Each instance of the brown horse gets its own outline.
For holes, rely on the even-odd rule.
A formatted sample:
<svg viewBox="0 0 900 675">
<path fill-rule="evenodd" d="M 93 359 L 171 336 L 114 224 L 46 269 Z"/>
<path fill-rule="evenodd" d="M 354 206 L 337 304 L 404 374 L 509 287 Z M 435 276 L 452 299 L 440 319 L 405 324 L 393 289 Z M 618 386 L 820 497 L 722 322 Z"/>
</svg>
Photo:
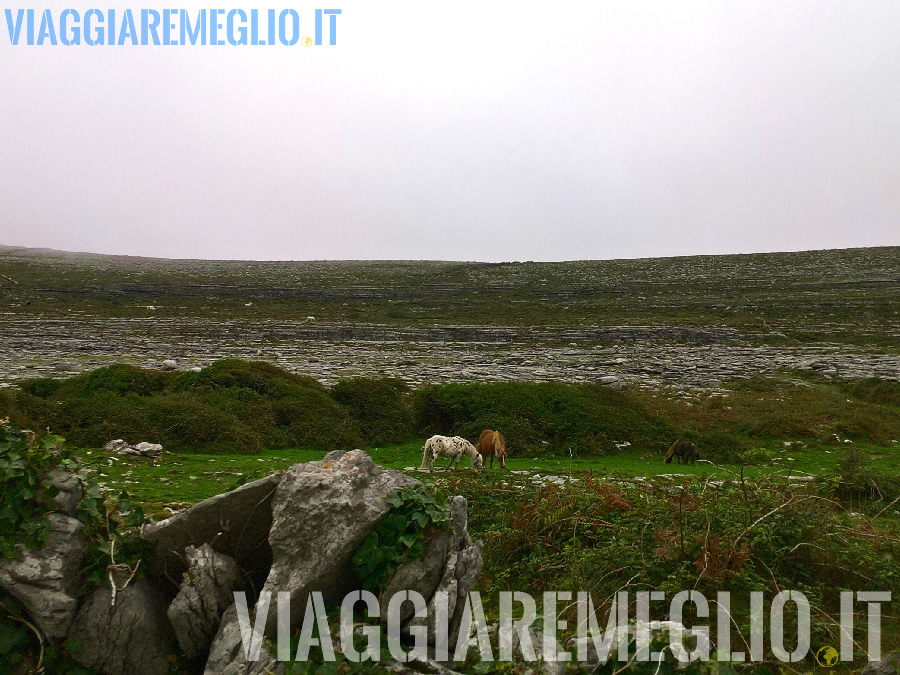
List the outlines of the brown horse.
<svg viewBox="0 0 900 675">
<path fill-rule="evenodd" d="M 664 463 L 668 464 L 671 463 L 673 457 L 677 457 L 679 464 L 682 464 L 682 459 L 686 465 L 688 462 L 692 463 L 696 460 L 700 460 L 700 455 L 699 451 L 694 444 L 688 441 L 677 440 L 669 449 L 664 459 Z"/>
<path fill-rule="evenodd" d="M 480 435 L 476 448 L 481 455 L 485 458 L 490 457 L 490 465 L 492 469 L 495 454 L 498 459 L 501 469 L 506 468 L 506 463 L 507 451 L 505 439 L 501 432 L 488 429 L 486 429 Z"/>
</svg>

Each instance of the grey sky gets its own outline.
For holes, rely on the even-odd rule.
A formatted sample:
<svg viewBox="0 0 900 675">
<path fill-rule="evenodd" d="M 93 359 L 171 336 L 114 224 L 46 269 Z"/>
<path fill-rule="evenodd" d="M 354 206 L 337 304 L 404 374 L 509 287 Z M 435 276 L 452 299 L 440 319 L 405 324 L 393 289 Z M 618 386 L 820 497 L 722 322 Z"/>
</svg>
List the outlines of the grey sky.
<svg viewBox="0 0 900 675">
<path fill-rule="evenodd" d="M 530 260 L 631 257 L 900 244 L 900 1 L 814 1 L 537 3 L 496 1 L 431 2 L 336 0 L 326 6 L 342 8 L 335 47 L 11 47 L 4 16 L 0 16 L 0 243 L 113 253 L 175 257 L 280 259 L 407 258 Z M 79 4 L 49 0 L 18 6 L 54 9 L 189 7 L 160 2 Z M 225 8 L 295 7 L 308 27 L 315 5 L 225 3 Z"/>
</svg>

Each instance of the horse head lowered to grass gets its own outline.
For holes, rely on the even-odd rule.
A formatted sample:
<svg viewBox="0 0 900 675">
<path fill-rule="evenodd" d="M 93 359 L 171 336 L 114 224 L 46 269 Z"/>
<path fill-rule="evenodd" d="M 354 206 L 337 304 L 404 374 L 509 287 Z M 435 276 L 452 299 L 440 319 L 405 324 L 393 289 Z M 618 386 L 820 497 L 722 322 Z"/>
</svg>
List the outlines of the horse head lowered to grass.
<svg viewBox="0 0 900 675">
<path fill-rule="evenodd" d="M 685 464 L 690 463 L 700 459 L 700 455 L 699 451 L 695 445 L 689 441 L 678 440 L 671 446 L 664 459 L 664 463 L 669 464 L 674 456 L 680 465 L 683 459 Z"/>
</svg>

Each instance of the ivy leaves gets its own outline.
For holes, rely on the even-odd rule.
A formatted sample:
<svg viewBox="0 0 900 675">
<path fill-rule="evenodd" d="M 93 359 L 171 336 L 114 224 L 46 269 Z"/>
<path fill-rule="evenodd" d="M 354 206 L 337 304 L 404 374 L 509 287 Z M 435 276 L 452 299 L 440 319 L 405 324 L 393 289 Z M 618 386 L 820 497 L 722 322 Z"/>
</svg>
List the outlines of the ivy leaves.
<svg viewBox="0 0 900 675">
<path fill-rule="evenodd" d="M 16 558 L 19 543 L 33 548 L 43 545 L 49 536 L 50 524 L 46 517 L 51 500 L 57 495 L 59 489 L 44 484 L 44 478 L 49 471 L 60 466 L 68 466 L 73 463 L 69 456 L 62 450 L 62 438 L 50 434 L 38 439 L 34 433 L 22 430 L 3 419 L 0 423 L 0 501 L 0 555 L 7 558 Z"/>
<path fill-rule="evenodd" d="M 391 493 L 386 499 L 391 509 L 357 549 L 352 559 L 354 571 L 365 589 L 374 592 L 382 589 L 392 574 L 406 561 L 424 557 L 426 540 L 434 531 L 448 526 L 447 498 L 441 491 L 432 491 L 426 485 L 419 484 Z"/>
</svg>

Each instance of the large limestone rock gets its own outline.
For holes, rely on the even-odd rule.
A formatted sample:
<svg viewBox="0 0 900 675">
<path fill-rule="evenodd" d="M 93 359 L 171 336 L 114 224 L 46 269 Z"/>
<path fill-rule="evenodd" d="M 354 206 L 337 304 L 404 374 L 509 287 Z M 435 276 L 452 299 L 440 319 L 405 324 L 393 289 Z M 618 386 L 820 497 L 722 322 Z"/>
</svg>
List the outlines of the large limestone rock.
<svg viewBox="0 0 900 675">
<path fill-rule="evenodd" d="M 276 661 L 267 645 L 263 643 L 256 661 L 248 661 L 244 652 L 240 629 L 237 616 L 236 606 L 232 604 L 223 615 L 219 629 L 211 645 L 205 669 L 205 675 L 260 675 L 273 673 L 279 675 L 284 672 L 284 666 Z"/>
<path fill-rule="evenodd" d="M 39 628 L 52 643 L 57 644 L 64 639 L 72 623 L 77 607 L 77 602 L 74 596 L 78 572 L 89 546 L 82 532 L 82 524 L 76 519 L 64 513 L 49 513 L 48 518 L 52 527 L 47 543 L 43 548 L 33 549 L 24 548 L 17 559 L 0 559 L 0 587 L 20 601 Z"/>
<path fill-rule="evenodd" d="M 272 499 L 280 479 L 279 475 L 271 475 L 231 491 L 205 500 L 185 511 L 157 523 L 145 526 L 142 537 L 156 547 L 151 564 L 153 571 L 172 580 L 176 584 L 188 567 L 183 553 L 187 547 L 208 544 L 216 551 L 231 556 L 250 577 L 263 581 L 271 560 L 271 553 L 267 540 L 272 522 Z"/>
<path fill-rule="evenodd" d="M 389 581 L 379 601 L 382 621 L 387 622 L 389 601 L 396 593 L 404 591 L 416 591 L 427 601 L 432 598 L 443 576 L 451 535 L 451 531 L 442 531 L 435 534 L 426 545 L 425 557 L 418 559 L 410 560 L 399 567 Z M 411 617 L 414 610 L 408 601 L 401 606 L 401 624 Z"/>
<path fill-rule="evenodd" d="M 390 508 L 385 499 L 390 492 L 418 482 L 401 473 L 378 466 L 363 451 L 330 453 L 323 461 L 294 465 L 282 477 L 273 500 L 273 521 L 270 538 L 273 555 L 272 569 L 262 591 L 273 594 L 265 629 L 272 640 L 276 631 L 276 598 L 278 591 L 290 591 L 292 627 L 299 626 L 310 591 L 322 591 L 326 603 L 337 603 L 359 584 L 351 569 L 351 555 Z M 396 591 L 415 590 L 431 603 L 430 608 L 434 616 L 434 595 L 437 590 L 447 591 L 449 596 L 452 641 L 454 646 L 466 595 L 475 587 L 482 566 L 481 542 L 473 542 L 467 529 L 466 500 L 456 496 L 449 505 L 451 528 L 433 536 L 426 545 L 426 554 L 423 559 L 410 561 L 397 569 L 381 599 L 381 608 L 385 612 L 389 600 Z M 248 662 L 244 652 L 234 605 L 226 611 L 210 650 L 205 672 L 244 675 L 264 672 L 275 664 L 265 647 L 256 662 Z M 429 662 L 427 672 L 452 672 Z"/>
<path fill-rule="evenodd" d="M 434 643 L 436 634 L 435 621 L 438 615 L 435 594 L 440 591 L 447 594 L 447 610 L 449 618 L 448 645 L 451 654 L 456 646 L 460 627 L 465 609 L 466 595 L 475 588 L 483 566 L 482 543 L 473 541 L 467 529 L 467 500 L 461 496 L 455 496 L 451 501 L 449 509 L 451 526 L 440 580 L 430 595 L 422 593 L 427 602 L 427 618 L 423 619 L 416 618 L 410 621 L 410 625 L 427 625 L 429 642 Z M 409 579 L 403 582 L 414 587 Z M 398 583 L 396 590 L 402 590 Z M 385 596 L 390 597 L 386 591 Z"/>
<path fill-rule="evenodd" d="M 113 439 L 106 443 L 103 449 L 110 452 L 114 452 L 118 454 L 122 454 L 131 446 L 128 442 L 123 439 Z"/>
<path fill-rule="evenodd" d="M 96 670 L 103 675 L 121 675 L 125 673 L 139 673 L 143 675 L 162 675 L 169 672 L 169 658 L 178 653 L 178 646 L 167 617 L 165 599 L 146 581 L 140 580 L 117 593 L 115 606 L 111 605 L 111 589 L 98 588 L 88 599 L 78 613 L 67 638 L 77 646 L 73 651 L 73 658 L 83 666 Z"/>
<path fill-rule="evenodd" d="M 188 659 L 193 659 L 207 654 L 210 644 L 218 629 L 223 614 L 234 602 L 233 591 L 241 587 L 241 572 L 234 560 L 227 555 L 218 553 L 207 544 L 197 548 L 189 545 L 184 552 L 189 566 L 178 594 L 169 606 L 167 613 L 181 647 Z"/>
<path fill-rule="evenodd" d="M 390 508 L 385 499 L 390 492 L 418 482 L 400 472 L 379 466 L 362 450 L 332 452 L 322 460 L 292 466 L 283 474 L 273 500 L 273 519 L 269 540 L 273 557 L 271 570 L 262 590 L 271 592 L 273 599 L 280 590 L 291 593 L 291 626 L 300 625 L 310 591 L 321 591 L 326 603 L 340 603 L 344 596 L 358 584 L 351 566 L 351 555 Z M 274 637 L 276 629 L 276 603 L 272 602 L 266 628 L 267 634 Z"/>
</svg>

